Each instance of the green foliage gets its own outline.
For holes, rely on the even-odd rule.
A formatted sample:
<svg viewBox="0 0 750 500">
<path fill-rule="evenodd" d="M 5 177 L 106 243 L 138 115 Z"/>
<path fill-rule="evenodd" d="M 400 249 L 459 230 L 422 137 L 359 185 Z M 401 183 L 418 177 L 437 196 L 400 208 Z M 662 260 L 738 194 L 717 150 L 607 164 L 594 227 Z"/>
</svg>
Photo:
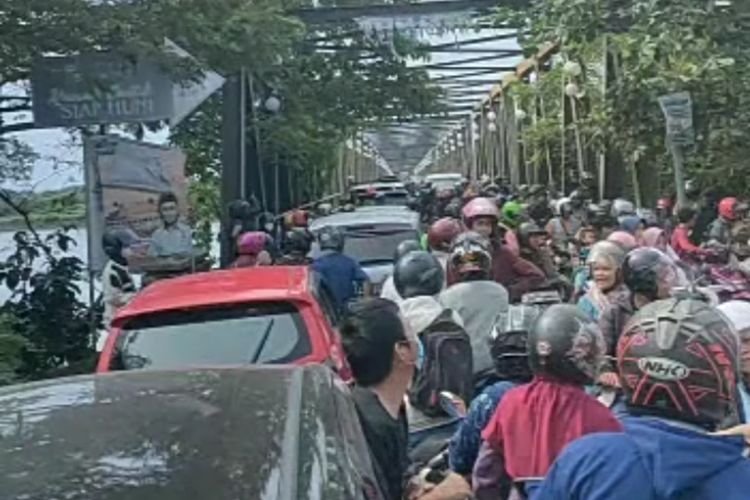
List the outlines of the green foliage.
<svg viewBox="0 0 750 500">
<path fill-rule="evenodd" d="M 31 380 L 53 376 L 91 371 L 94 365 L 95 354 L 91 348 L 89 316 L 90 310 L 79 298 L 80 290 L 77 284 L 84 280 L 84 266 L 82 261 L 76 257 L 68 255 L 68 251 L 75 242 L 63 229 L 49 235 L 43 241 L 34 231 L 19 231 L 14 235 L 15 251 L 0 266 L 0 282 L 12 292 L 11 298 L 0 307 L 0 384 L 16 380 Z"/>
<path fill-rule="evenodd" d="M 577 102 L 583 111 L 579 124 L 589 151 L 594 152 L 606 145 L 609 151 L 615 151 L 623 158 L 638 157 L 638 164 L 645 170 L 661 167 L 661 178 L 667 191 L 672 180 L 668 165 L 664 118 L 658 104 L 658 97 L 671 92 L 689 91 L 693 96 L 696 137 L 696 147 L 687 155 L 689 174 L 704 185 L 735 193 L 750 188 L 745 164 L 750 142 L 750 95 L 746 92 L 750 78 L 750 19 L 728 9 L 712 9 L 706 0 L 549 0 L 533 2 L 532 7 L 522 12 L 500 12 L 498 22 L 515 21 L 526 27 L 523 42 L 528 53 L 550 41 L 560 41 L 562 60 L 578 61 L 585 68 L 582 76 L 572 78 L 585 93 Z M 561 92 L 559 83 L 550 87 L 540 86 L 545 102 L 559 118 Z M 610 57 L 609 80 L 606 96 L 602 96 L 603 50 L 605 37 Z M 530 134 L 549 138 L 549 123 L 541 121 Z"/>
</svg>

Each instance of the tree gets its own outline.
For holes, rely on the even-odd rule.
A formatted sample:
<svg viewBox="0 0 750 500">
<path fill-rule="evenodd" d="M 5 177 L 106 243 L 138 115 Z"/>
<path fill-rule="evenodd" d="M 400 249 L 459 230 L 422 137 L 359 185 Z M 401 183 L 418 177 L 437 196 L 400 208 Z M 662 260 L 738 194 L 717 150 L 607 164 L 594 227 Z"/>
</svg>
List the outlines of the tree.
<svg viewBox="0 0 750 500">
<path fill-rule="evenodd" d="M 511 20 L 523 26 L 522 42 L 529 51 L 549 41 L 560 42 L 562 61 L 576 61 L 584 68 L 581 76 L 569 78 L 580 86 L 582 97 L 573 97 L 586 111 L 580 122 L 591 155 L 605 145 L 611 157 L 621 156 L 630 170 L 630 177 L 645 190 L 648 199 L 659 195 L 659 181 L 665 194 L 672 187 L 671 162 L 667 154 L 664 119 L 658 104 L 658 96 L 677 91 L 688 91 L 693 95 L 696 139 L 696 146 L 688 155 L 688 172 L 704 186 L 735 193 L 749 187 L 745 168 L 750 120 L 750 98 L 746 91 L 750 76 L 750 18 L 731 9 L 718 9 L 705 0 L 550 0 L 532 2 L 531 8 L 523 12 L 503 12 L 499 18 L 502 23 Z M 561 94 L 558 86 L 545 95 L 545 102 L 560 107 Z M 602 94 L 603 58 L 605 45 L 608 57 L 606 94 Z"/>
</svg>

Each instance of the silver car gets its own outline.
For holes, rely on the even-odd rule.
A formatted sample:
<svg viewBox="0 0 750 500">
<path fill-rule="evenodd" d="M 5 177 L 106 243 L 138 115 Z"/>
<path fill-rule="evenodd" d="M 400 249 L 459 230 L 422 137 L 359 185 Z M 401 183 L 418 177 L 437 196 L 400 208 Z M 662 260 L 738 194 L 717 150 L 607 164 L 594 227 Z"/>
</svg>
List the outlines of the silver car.
<svg viewBox="0 0 750 500">
<path fill-rule="evenodd" d="M 314 220 L 309 227 L 315 236 L 325 227 L 338 227 L 343 230 L 346 238 L 343 253 L 359 262 L 368 276 L 375 289 L 379 290 L 385 280 L 393 271 L 393 260 L 397 245 L 406 240 L 418 241 L 420 236 L 419 214 L 405 207 L 397 206 L 374 206 L 370 207 L 361 207 L 351 212 L 341 212 Z M 311 257 L 316 258 L 320 252 L 316 241 L 311 252 Z"/>
</svg>

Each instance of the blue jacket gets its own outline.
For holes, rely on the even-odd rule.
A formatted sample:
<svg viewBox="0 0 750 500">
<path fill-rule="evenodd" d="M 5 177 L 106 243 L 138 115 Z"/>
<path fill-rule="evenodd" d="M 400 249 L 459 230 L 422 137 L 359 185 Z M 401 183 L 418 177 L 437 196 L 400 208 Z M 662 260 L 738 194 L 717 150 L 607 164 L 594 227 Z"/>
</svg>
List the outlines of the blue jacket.
<svg viewBox="0 0 750 500">
<path fill-rule="evenodd" d="M 533 498 L 537 500 L 741 500 L 750 498 L 750 461 L 743 457 L 743 440 L 738 437 L 715 437 L 656 419 L 644 417 L 630 417 L 623 420 L 626 433 L 604 433 L 587 436 L 569 445 L 555 463 Z"/>
<path fill-rule="evenodd" d="M 344 310 L 348 302 L 355 298 L 356 292 L 354 284 L 357 282 L 363 282 L 368 279 L 362 268 L 356 261 L 349 257 L 337 252 L 333 252 L 322 255 L 313 261 L 312 268 L 321 275 L 322 281 L 326 284 L 336 303 L 336 307 L 340 310 Z"/>
<path fill-rule="evenodd" d="M 451 470 L 462 475 L 471 474 L 482 443 L 481 433 L 491 418 L 505 393 L 517 385 L 507 381 L 500 381 L 488 387 L 472 401 L 466 416 L 461 422 L 449 444 L 449 461 Z"/>
</svg>

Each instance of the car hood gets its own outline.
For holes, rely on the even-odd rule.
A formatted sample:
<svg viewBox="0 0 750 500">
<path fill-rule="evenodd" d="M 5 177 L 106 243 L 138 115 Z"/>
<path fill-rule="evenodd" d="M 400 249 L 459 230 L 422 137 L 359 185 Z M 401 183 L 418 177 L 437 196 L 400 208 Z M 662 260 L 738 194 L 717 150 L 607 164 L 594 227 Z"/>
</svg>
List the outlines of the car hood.
<svg viewBox="0 0 750 500">
<path fill-rule="evenodd" d="M 188 498 L 290 500 L 300 498 L 361 498 L 362 488 L 342 471 L 367 470 L 370 464 L 354 463 L 351 452 L 337 442 L 345 440 L 334 431 L 356 419 L 351 403 L 347 419 L 340 399 L 333 396 L 334 376 L 322 366 L 300 368 L 220 369 L 162 372 L 136 372 L 80 377 L 0 389 L 0 466 L 3 476 L 3 498 L 38 500 L 50 498 L 116 500 L 166 500 Z"/>
</svg>

